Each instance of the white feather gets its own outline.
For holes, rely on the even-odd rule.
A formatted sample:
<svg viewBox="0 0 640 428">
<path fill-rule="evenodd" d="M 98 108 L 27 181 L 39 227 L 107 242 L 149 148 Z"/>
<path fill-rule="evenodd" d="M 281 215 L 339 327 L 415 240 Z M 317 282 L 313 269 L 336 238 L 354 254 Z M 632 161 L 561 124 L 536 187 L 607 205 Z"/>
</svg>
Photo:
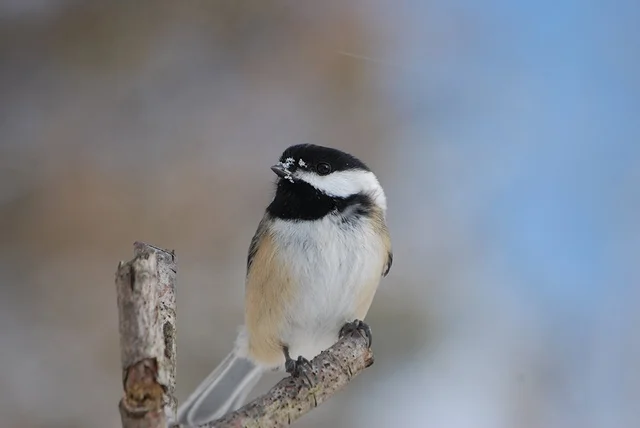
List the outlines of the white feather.
<svg viewBox="0 0 640 428">
<path fill-rule="evenodd" d="M 348 197 L 360 193 L 364 193 L 370 195 L 378 206 L 386 211 L 386 199 L 384 193 L 380 184 L 373 172 L 357 169 L 342 171 L 337 171 L 324 176 L 319 175 L 315 172 L 298 169 L 292 174 L 294 178 L 304 181 L 326 194 L 335 197 Z"/>
<path fill-rule="evenodd" d="M 345 223 L 340 215 L 329 215 L 317 221 L 303 222 L 292 222 L 276 219 L 272 225 L 272 232 L 284 260 L 288 260 L 291 273 L 298 283 L 298 289 L 294 300 L 288 304 L 285 313 L 286 320 L 281 333 L 283 342 L 289 344 L 292 358 L 301 355 L 310 360 L 335 343 L 340 329 L 344 324 L 355 320 L 358 298 L 364 287 L 376 286 L 380 282 L 384 247 L 381 240 L 367 220 Z"/>
</svg>

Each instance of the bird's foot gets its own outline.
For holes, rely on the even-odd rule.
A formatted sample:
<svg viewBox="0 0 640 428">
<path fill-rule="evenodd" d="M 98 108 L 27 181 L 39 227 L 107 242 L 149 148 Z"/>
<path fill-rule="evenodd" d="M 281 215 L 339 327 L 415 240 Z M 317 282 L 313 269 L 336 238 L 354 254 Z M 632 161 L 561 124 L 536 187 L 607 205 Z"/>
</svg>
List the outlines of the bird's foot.
<svg viewBox="0 0 640 428">
<path fill-rule="evenodd" d="M 372 344 L 372 332 L 370 327 L 366 323 L 361 320 L 356 320 L 346 323 L 341 329 L 339 333 L 339 338 L 343 338 L 343 337 L 356 331 L 363 337 L 367 339 L 368 343 L 368 347 L 370 348 Z"/>
<path fill-rule="evenodd" d="M 295 360 L 291 358 L 289 354 L 288 349 L 285 348 L 285 369 L 288 374 L 295 378 L 303 377 L 309 387 L 313 387 L 314 383 L 311 379 L 312 371 L 313 368 L 311 362 L 302 356 L 300 356 Z"/>
</svg>

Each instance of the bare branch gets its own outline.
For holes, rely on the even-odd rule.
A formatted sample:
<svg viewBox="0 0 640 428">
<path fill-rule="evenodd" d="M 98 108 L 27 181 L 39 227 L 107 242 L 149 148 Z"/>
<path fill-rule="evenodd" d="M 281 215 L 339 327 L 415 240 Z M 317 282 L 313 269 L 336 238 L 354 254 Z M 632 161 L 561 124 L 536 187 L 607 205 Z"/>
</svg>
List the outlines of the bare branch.
<svg viewBox="0 0 640 428">
<path fill-rule="evenodd" d="M 176 278 L 175 257 L 173 253 L 147 244 L 136 242 L 134 246 L 135 257 L 127 263 L 120 263 L 116 275 L 124 395 L 119 405 L 123 428 L 167 428 L 167 421 L 175 421 L 176 410 L 175 389 L 176 365 Z M 373 364 L 374 358 L 366 337 L 355 330 L 312 360 L 308 377 L 286 377 L 264 395 L 204 427 L 228 428 L 235 427 L 257 427 L 266 428 L 287 426 L 325 401 L 340 390 L 358 374 Z"/>
<path fill-rule="evenodd" d="M 247 404 L 236 411 L 232 412 L 217 420 L 202 427 L 223 428 L 250 427 L 271 428 L 287 426 L 314 408 L 318 406 L 340 390 L 362 371 L 373 364 L 374 360 L 373 354 L 368 345 L 368 339 L 355 330 L 341 339 L 329 349 L 323 352 L 311 361 L 312 367 L 310 377 L 313 386 L 309 387 L 304 376 L 298 378 L 288 377 L 281 381 L 264 395 Z"/>
<path fill-rule="evenodd" d="M 166 420 L 175 418 L 176 404 L 174 396 L 176 359 L 175 336 L 176 307 L 175 292 L 175 258 L 174 253 L 142 243 L 134 243 L 135 258 L 127 263 L 120 263 L 116 275 L 116 285 L 119 316 L 119 325 L 124 395 L 119 404 L 123 428 L 139 428 L 166 427 Z"/>
</svg>

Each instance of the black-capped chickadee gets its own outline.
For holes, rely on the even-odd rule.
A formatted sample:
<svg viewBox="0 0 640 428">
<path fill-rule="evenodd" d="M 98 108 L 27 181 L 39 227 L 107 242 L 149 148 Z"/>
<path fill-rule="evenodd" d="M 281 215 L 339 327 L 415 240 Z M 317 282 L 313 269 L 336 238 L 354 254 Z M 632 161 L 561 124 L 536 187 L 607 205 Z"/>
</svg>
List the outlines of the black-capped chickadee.
<svg viewBox="0 0 640 428">
<path fill-rule="evenodd" d="M 287 148 L 276 165 L 270 167 L 278 177 L 275 196 L 264 215 L 251 242 L 248 254 L 245 290 L 245 323 L 240 332 L 234 349 L 178 409 L 178 422 L 191 426 L 207 423 L 239 407 L 265 370 L 282 369 L 298 377 L 311 359 L 334 344 L 347 329 L 362 328 L 371 337 L 363 321 L 382 277 L 388 275 L 392 262 L 391 240 L 386 223 L 386 196 L 374 173 L 360 159 L 339 150 L 305 143 Z"/>
</svg>

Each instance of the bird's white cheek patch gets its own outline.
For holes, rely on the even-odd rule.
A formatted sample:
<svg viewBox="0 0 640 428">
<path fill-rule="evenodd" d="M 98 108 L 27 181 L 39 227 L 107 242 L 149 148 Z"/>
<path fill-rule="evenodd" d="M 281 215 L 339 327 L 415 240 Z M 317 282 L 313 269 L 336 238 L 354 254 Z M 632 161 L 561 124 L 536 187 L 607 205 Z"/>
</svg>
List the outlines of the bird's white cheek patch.
<svg viewBox="0 0 640 428">
<path fill-rule="evenodd" d="M 364 193 L 371 194 L 378 205 L 384 208 L 386 207 L 386 201 L 383 190 L 373 172 L 358 170 L 338 171 L 325 176 L 321 176 L 314 173 L 299 170 L 294 173 L 294 177 L 306 182 L 321 191 L 331 196 L 345 198 L 360 193 Z"/>
</svg>

